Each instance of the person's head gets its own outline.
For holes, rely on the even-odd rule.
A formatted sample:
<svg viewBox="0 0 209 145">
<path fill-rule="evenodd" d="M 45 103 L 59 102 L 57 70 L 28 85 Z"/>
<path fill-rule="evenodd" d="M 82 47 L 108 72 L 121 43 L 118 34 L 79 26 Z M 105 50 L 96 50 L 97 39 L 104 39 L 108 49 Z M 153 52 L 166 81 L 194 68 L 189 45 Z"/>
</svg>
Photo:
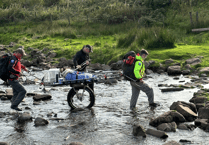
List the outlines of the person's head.
<svg viewBox="0 0 209 145">
<path fill-rule="evenodd" d="M 84 45 L 83 47 L 83 51 L 88 54 L 91 52 L 93 52 L 93 47 L 89 45 Z"/>
<path fill-rule="evenodd" d="M 140 55 L 143 59 L 147 59 L 146 58 L 148 55 L 149 54 L 147 50 L 143 49 L 140 51 Z"/>
<path fill-rule="evenodd" d="M 26 55 L 25 51 L 23 50 L 25 49 L 19 48 L 15 51 L 15 52 L 18 58 L 19 56 L 20 58 Z"/>
</svg>

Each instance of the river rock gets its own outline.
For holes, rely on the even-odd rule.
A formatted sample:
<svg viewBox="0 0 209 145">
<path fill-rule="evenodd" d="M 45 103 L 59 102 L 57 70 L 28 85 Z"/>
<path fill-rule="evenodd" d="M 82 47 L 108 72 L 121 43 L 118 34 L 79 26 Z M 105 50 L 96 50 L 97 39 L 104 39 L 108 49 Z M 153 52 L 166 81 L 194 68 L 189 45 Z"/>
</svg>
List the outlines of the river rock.
<svg viewBox="0 0 209 145">
<path fill-rule="evenodd" d="M 208 119 L 196 119 L 195 121 L 195 125 L 200 128 L 204 130 L 209 132 L 209 124 Z"/>
<path fill-rule="evenodd" d="M 205 74 L 209 73 L 209 67 L 204 67 L 206 68 L 203 68 L 199 71 L 202 73 L 207 73 Z"/>
<path fill-rule="evenodd" d="M 183 88 L 165 88 L 160 90 L 162 91 L 160 92 L 168 92 L 177 91 L 181 91 L 185 89 Z"/>
<path fill-rule="evenodd" d="M 190 99 L 189 102 L 191 102 L 195 104 L 200 103 L 204 103 L 208 100 L 207 99 L 206 97 L 194 97 Z"/>
<path fill-rule="evenodd" d="M 134 125 L 133 128 L 133 132 L 131 133 L 135 136 L 141 136 L 146 137 L 146 133 L 144 129 L 141 125 Z"/>
<path fill-rule="evenodd" d="M 177 75 L 182 73 L 181 68 L 180 66 L 169 66 L 167 70 L 169 76 L 170 75 Z"/>
<path fill-rule="evenodd" d="M 34 101 L 47 100 L 51 99 L 53 97 L 51 95 L 47 94 L 37 94 L 33 97 Z"/>
<path fill-rule="evenodd" d="M 149 124 L 152 126 L 156 127 L 163 123 L 169 123 L 173 122 L 173 121 L 177 123 L 180 122 L 185 122 L 186 120 L 183 115 L 176 111 L 172 110 L 167 112 L 166 112 L 158 117 L 152 120 L 152 122 L 151 120 Z"/>
<path fill-rule="evenodd" d="M 146 133 L 153 136 L 163 139 L 166 139 L 168 136 L 165 132 L 158 130 L 151 129 L 147 129 Z"/>
<path fill-rule="evenodd" d="M 178 124 L 177 128 L 181 130 L 193 130 L 197 127 L 195 125 L 191 124 L 185 124 L 181 123 L 179 124 Z"/>
<path fill-rule="evenodd" d="M 4 112 L 0 112 L 0 118 L 4 118 L 6 115 L 6 113 Z"/>
<path fill-rule="evenodd" d="M 170 110 L 176 110 L 181 114 L 184 116 L 187 121 L 194 121 L 197 117 L 197 111 L 196 107 L 193 103 L 189 103 L 178 101 L 179 102 L 175 102 L 170 106 Z"/>
<path fill-rule="evenodd" d="M 25 112 L 19 116 L 18 119 L 18 123 L 23 123 L 27 121 L 32 121 L 32 117 L 29 112 Z"/>
<path fill-rule="evenodd" d="M 177 126 L 175 122 L 170 122 L 172 123 L 163 123 L 158 126 L 157 125 L 157 129 L 162 131 L 169 132 L 176 132 L 176 130 Z"/>
<path fill-rule="evenodd" d="M 44 126 L 48 124 L 49 122 L 49 121 L 44 119 L 40 117 L 37 117 L 34 122 L 35 124 L 35 126 Z"/>
</svg>

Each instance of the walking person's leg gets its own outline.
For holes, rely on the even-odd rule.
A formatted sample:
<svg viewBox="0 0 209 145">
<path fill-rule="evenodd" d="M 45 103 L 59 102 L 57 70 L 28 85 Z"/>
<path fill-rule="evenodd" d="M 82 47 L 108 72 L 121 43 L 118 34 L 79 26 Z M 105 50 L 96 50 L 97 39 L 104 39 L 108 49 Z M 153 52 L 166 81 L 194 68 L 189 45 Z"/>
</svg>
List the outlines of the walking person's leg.
<svg viewBox="0 0 209 145">
<path fill-rule="evenodd" d="M 14 89 L 14 90 L 18 90 L 18 94 L 16 98 L 15 97 L 15 101 L 14 99 L 11 106 L 11 108 L 16 110 L 20 111 L 22 110 L 18 108 L 18 106 L 24 98 L 26 93 L 26 91 L 22 85 L 16 80 L 14 80 L 13 82 L 12 80 L 12 85 Z"/>
<path fill-rule="evenodd" d="M 141 90 L 137 88 L 134 84 L 134 82 L 130 82 L 132 89 L 132 94 L 130 104 L 130 108 L 131 110 L 135 108 L 136 106 L 136 105 L 140 91 Z"/>
<path fill-rule="evenodd" d="M 18 93 L 19 91 L 14 88 L 13 85 L 12 81 L 10 79 L 9 81 L 10 86 L 11 85 L 13 92 L 13 96 L 10 101 L 11 101 L 11 103 L 15 100 L 18 95 Z"/>
<path fill-rule="evenodd" d="M 137 83 L 133 83 L 134 86 L 140 90 L 141 90 L 146 93 L 146 94 L 148 98 L 149 104 L 155 103 L 154 102 L 154 93 L 152 88 L 147 84 L 143 82 L 144 83 L 140 82 L 135 82 Z"/>
</svg>

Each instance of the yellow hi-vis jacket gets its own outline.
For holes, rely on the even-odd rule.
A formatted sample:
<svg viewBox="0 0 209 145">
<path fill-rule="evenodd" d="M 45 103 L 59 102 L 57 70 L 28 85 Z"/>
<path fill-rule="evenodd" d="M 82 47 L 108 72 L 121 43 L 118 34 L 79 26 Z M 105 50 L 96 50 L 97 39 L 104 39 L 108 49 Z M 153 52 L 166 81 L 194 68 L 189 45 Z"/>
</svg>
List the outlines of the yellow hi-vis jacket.
<svg viewBox="0 0 209 145">
<path fill-rule="evenodd" d="M 143 60 L 141 56 L 136 55 L 136 60 L 138 61 L 135 62 L 134 73 L 135 77 L 138 79 L 142 79 L 145 71 L 145 66 L 143 62 Z"/>
</svg>

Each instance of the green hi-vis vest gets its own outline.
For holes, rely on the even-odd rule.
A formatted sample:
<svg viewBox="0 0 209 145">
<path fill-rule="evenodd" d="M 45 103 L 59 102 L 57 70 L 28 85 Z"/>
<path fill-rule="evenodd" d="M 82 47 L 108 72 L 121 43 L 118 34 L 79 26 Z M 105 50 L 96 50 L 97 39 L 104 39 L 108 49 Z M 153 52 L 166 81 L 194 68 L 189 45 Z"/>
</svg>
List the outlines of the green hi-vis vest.
<svg viewBox="0 0 209 145">
<path fill-rule="evenodd" d="M 143 60 L 141 56 L 137 56 L 136 54 L 136 60 L 138 61 L 135 62 L 134 73 L 136 79 L 140 79 L 144 77 L 143 76 L 145 71 L 145 65 L 143 64 Z"/>
</svg>

